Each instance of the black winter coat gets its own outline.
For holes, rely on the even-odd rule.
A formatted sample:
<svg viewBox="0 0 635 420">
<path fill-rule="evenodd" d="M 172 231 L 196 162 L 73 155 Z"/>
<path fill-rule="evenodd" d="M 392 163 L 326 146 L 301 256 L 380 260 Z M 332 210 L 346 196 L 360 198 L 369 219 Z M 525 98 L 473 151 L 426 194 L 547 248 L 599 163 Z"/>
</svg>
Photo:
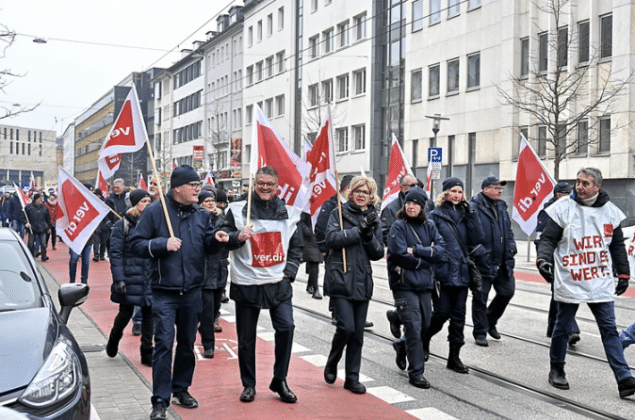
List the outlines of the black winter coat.
<svg viewBox="0 0 635 420">
<path fill-rule="evenodd" d="M 388 234 L 392 225 L 396 219 L 396 215 L 399 210 L 402 209 L 405 203 L 405 194 L 400 191 L 397 198 L 392 201 L 382 209 L 381 214 L 383 243 L 387 245 L 387 240 Z M 434 203 L 427 197 L 427 193 L 423 192 L 426 202 L 424 206 L 424 210 L 427 214 L 434 209 Z"/>
<path fill-rule="evenodd" d="M 32 202 L 26 206 L 25 210 L 27 214 L 29 222 L 31 226 L 31 230 L 35 233 L 41 233 L 50 230 L 51 226 L 50 219 L 50 215 L 47 206 L 44 204 L 36 205 Z"/>
<path fill-rule="evenodd" d="M 182 240 L 182 246 L 177 252 L 171 252 L 167 250 L 167 242 L 170 237 L 161 202 L 157 201 L 149 205 L 143 213 L 134 231 L 130 236 L 130 240 L 133 254 L 138 257 L 151 259 L 150 270 L 150 278 L 153 290 L 157 289 L 186 292 L 192 289 L 201 287 L 204 276 L 204 260 L 207 253 L 215 251 L 219 245 L 214 239 L 214 230 L 209 212 L 196 204 L 185 206 L 177 202 L 169 192 L 166 196 L 166 203 L 175 236 Z"/>
<path fill-rule="evenodd" d="M 129 239 L 136 228 L 140 218 L 127 214 L 123 218 L 117 221 L 114 226 L 111 235 L 109 255 L 110 255 L 110 265 L 113 282 L 111 286 L 111 301 L 119 304 L 141 306 L 151 306 L 151 295 L 152 293 L 149 274 L 150 270 L 150 259 L 137 257 L 132 252 L 132 245 Z M 115 292 L 114 284 L 119 281 L 124 281 L 126 285 L 126 294 L 122 295 Z M 126 224 L 128 232 L 125 232 Z"/>
<path fill-rule="evenodd" d="M 319 263 L 323 262 L 322 254 L 318 246 L 315 234 L 313 233 L 311 215 L 303 211 L 298 227 L 299 227 L 301 231 L 303 239 L 303 246 L 304 244 L 302 259 L 303 262 L 312 262 Z"/>
<path fill-rule="evenodd" d="M 436 277 L 442 286 L 469 287 L 469 271 L 467 259 L 457 238 L 458 236 L 462 244 L 466 245 L 466 249 L 472 260 L 478 263 L 482 258 L 486 259 L 487 255 L 485 248 L 481 245 L 482 237 L 482 229 L 479 217 L 475 212 L 467 214 L 462 210 L 447 202 L 441 206 L 434 209 L 430 214 L 430 218 L 435 224 L 440 234 L 445 239 L 445 249 L 449 256 L 448 262 L 437 267 Z"/>
<path fill-rule="evenodd" d="M 219 247 L 212 253 L 206 255 L 205 262 L 205 270 L 203 286 L 202 288 L 207 290 L 224 289 L 226 288 L 228 276 L 228 268 L 229 264 L 228 257 L 229 250 L 225 246 Z M 224 215 L 222 211 L 218 211 L 214 213 L 210 213 L 214 229 L 218 228 L 222 223 L 224 219 Z"/>
<path fill-rule="evenodd" d="M 471 204 L 479 217 L 481 223 L 483 234 L 483 245 L 489 254 L 489 258 L 477 260 L 477 264 L 483 276 L 493 278 L 497 277 L 500 270 L 504 270 L 508 278 L 513 276 L 513 271 L 515 263 L 514 257 L 517 252 L 516 245 L 511 227 L 511 222 L 508 211 L 508 205 L 502 200 L 498 200 L 494 201 L 486 197 L 483 193 L 479 193 L 472 199 Z"/>
<path fill-rule="evenodd" d="M 329 219 L 332 212 L 337 206 L 337 195 L 335 195 L 322 205 L 316 222 L 315 229 L 316 242 L 321 253 L 326 253 L 327 249 L 325 240 L 326 236 L 326 231 Z"/>
<path fill-rule="evenodd" d="M 340 227 L 339 216 L 337 210 L 332 211 L 327 227 L 326 236 L 326 244 L 328 251 L 325 268 L 324 287 L 325 295 L 359 301 L 369 300 L 373 293 L 373 283 L 371 261 L 376 261 L 384 257 L 384 250 L 381 238 L 381 223 L 376 226 L 373 239 L 369 242 L 363 241 L 358 227 L 359 223 L 368 214 L 377 210 L 372 206 L 362 212 L 360 208 L 350 200 L 342 207 L 343 231 Z M 343 256 L 342 249 L 345 249 L 346 256 L 347 270 L 343 269 Z"/>
<path fill-rule="evenodd" d="M 9 204 L 9 216 L 8 214 L 10 220 L 16 220 L 22 224 L 26 223 L 26 219 L 19 197 L 17 196 L 17 192 L 12 195 Z"/>
<path fill-rule="evenodd" d="M 438 262 L 446 259 L 445 243 L 434 224 L 428 220 L 421 224 L 413 223 L 399 218 L 393 224 L 388 235 L 388 251 L 387 264 L 390 289 L 418 292 L 430 291 L 434 289 L 434 282 L 432 274 L 433 266 Z M 413 248 L 413 253 L 407 253 L 407 248 Z"/>
</svg>

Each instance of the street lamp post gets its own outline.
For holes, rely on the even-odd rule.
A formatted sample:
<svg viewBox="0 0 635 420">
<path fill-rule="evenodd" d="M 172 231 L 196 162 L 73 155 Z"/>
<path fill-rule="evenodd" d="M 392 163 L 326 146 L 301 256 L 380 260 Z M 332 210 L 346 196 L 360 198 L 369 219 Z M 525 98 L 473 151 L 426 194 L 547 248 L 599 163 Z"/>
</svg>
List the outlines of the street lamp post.
<svg viewBox="0 0 635 420">
<path fill-rule="evenodd" d="M 449 120 L 449 118 L 440 116 L 442 114 L 435 114 L 432 116 L 427 116 L 425 117 L 433 120 L 433 126 L 432 130 L 434 134 L 434 139 L 432 147 L 437 147 L 437 136 L 440 129 L 440 124 L 442 120 Z M 449 153 L 448 158 L 449 165 L 448 176 L 451 176 L 452 157 Z M 433 198 L 434 196 L 434 188 L 431 187 L 430 190 Z M 434 187 L 434 182 L 433 185 Z"/>
</svg>

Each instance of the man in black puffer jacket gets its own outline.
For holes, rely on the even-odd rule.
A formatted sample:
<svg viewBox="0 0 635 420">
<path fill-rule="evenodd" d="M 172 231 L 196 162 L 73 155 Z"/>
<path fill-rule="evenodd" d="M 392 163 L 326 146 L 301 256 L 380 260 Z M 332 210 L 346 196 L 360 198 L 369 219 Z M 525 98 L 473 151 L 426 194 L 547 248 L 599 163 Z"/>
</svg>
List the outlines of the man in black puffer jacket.
<svg viewBox="0 0 635 420">
<path fill-rule="evenodd" d="M 133 253 L 139 257 L 151 259 L 150 280 L 152 287 L 152 303 L 155 328 L 155 346 L 152 362 L 153 390 L 151 419 L 165 419 L 171 393 L 174 402 L 186 408 L 195 408 L 199 404 L 187 391 L 191 384 L 195 365 L 194 343 L 199 319 L 202 310 L 201 290 L 204 274 L 204 261 L 206 253 L 215 250 L 214 233 L 211 218 L 207 211 L 198 206 L 198 194 L 201 188 L 201 179 L 192 167 L 184 165 L 174 170 L 171 177 L 171 189 L 165 199 L 175 237 L 170 237 L 161 202 L 153 202 L 144 212 L 130 238 Z M 172 367 L 172 352 L 175 333 L 175 323 L 178 331 L 174 367 Z"/>
<path fill-rule="evenodd" d="M 472 199 L 471 204 L 480 219 L 483 230 L 483 245 L 489 253 L 489 258 L 478 259 L 479 268 L 482 275 L 483 284 L 480 292 L 473 293 L 472 308 L 472 317 L 474 325 L 473 334 L 476 344 L 480 346 L 488 346 L 487 333 L 496 340 L 501 338 L 496 328 L 497 323 L 514 295 L 515 283 L 513 272 L 515 262 L 514 257 L 517 251 L 506 203 L 500 199 L 506 181 L 502 181 L 491 175 L 482 182 L 482 191 Z M 496 295 L 488 307 L 487 305 L 489 292 L 493 285 Z"/>
</svg>

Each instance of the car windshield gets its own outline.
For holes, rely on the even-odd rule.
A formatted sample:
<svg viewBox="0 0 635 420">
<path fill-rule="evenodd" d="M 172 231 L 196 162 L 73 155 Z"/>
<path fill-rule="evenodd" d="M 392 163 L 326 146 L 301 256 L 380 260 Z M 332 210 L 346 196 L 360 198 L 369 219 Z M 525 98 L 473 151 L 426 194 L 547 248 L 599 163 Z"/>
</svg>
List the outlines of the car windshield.
<svg viewBox="0 0 635 420">
<path fill-rule="evenodd" d="M 27 260 L 18 244 L 14 242 L 6 241 L 0 242 L 0 311 L 18 309 L 32 306 L 36 297 L 34 281 L 32 272 Z"/>
</svg>

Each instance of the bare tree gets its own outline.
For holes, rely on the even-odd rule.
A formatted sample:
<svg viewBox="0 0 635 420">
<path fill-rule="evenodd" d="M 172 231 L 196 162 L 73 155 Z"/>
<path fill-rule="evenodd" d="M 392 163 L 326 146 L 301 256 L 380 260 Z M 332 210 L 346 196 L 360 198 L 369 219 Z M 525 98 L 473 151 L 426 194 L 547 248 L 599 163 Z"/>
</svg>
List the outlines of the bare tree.
<svg viewBox="0 0 635 420">
<path fill-rule="evenodd" d="M 38 104 L 31 106 L 23 106 L 19 104 L 5 105 L 0 104 L 0 120 L 3 119 L 16 116 L 20 114 L 32 111 L 40 105 Z M 0 59 L 5 58 L 6 50 L 13 44 L 16 35 L 15 31 L 9 30 L 7 26 L 0 23 Z M 22 77 L 25 75 L 16 73 L 9 69 L 0 70 L 0 92 L 5 93 L 5 89 L 12 81 L 15 77 Z"/>
<path fill-rule="evenodd" d="M 227 158 L 227 152 L 229 145 L 229 138 L 228 115 L 227 111 L 223 111 L 225 108 L 218 102 L 209 103 L 209 109 L 208 113 L 211 117 L 210 125 L 208 129 L 209 138 L 214 151 L 216 152 L 207 151 L 209 163 L 210 168 L 203 168 L 206 170 L 217 171 L 226 169 L 229 165 Z M 220 157 L 224 154 L 224 158 Z"/>
<path fill-rule="evenodd" d="M 576 5 L 569 0 L 545 0 L 534 3 L 539 11 L 548 15 L 552 25 L 552 30 L 538 29 L 539 36 L 537 60 L 529 60 L 527 73 L 517 77 L 510 74 L 512 88 L 510 92 L 497 85 L 504 102 L 512 106 L 515 113 L 528 114 L 533 126 L 545 126 L 547 133 L 545 140 L 547 144 L 547 152 L 554 156 L 554 177 L 559 180 L 559 165 L 568 155 L 576 153 L 590 145 L 598 144 L 600 117 L 612 113 L 615 100 L 625 85 L 632 80 L 632 71 L 625 80 L 614 79 L 612 66 L 599 63 L 599 50 L 593 51 L 590 45 L 576 45 L 579 38 L 579 27 L 568 26 L 569 21 L 568 16 L 570 8 Z M 568 61 L 572 51 L 577 51 L 580 58 L 580 48 L 583 54 L 587 54 L 587 61 L 577 66 Z M 588 124 L 586 131 L 578 133 L 580 123 Z M 618 128 L 619 122 L 614 125 L 613 130 Z"/>
</svg>

